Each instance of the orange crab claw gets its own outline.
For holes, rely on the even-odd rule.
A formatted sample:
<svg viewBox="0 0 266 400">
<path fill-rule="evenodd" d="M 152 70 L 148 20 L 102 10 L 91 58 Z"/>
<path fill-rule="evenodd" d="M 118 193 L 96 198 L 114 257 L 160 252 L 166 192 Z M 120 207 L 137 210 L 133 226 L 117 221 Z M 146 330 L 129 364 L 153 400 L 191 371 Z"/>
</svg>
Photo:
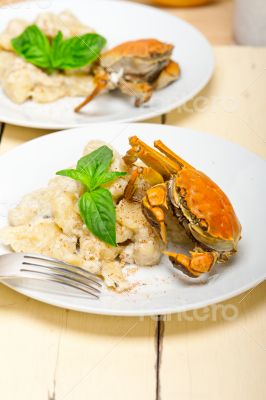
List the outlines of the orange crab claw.
<svg viewBox="0 0 266 400">
<path fill-rule="evenodd" d="M 154 146 L 161 152 L 165 155 L 171 160 L 178 164 L 181 168 L 185 167 L 189 168 L 194 169 L 192 166 L 180 157 L 177 155 L 165 145 L 162 141 L 158 140 L 157 139 L 154 143 Z"/>
<path fill-rule="evenodd" d="M 173 263 L 180 266 L 185 268 L 192 275 L 196 277 L 202 275 L 200 274 L 209 272 L 211 268 L 215 263 L 217 259 L 217 252 L 190 252 L 191 258 L 183 254 L 174 253 L 172 252 L 164 251 L 164 254 L 168 256 Z"/>
<path fill-rule="evenodd" d="M 165 183 L 161 183 L 151 188 L 147 191 L 146 195 L 142 201 L 143 211 L 146 217 L 150 222 L 153 226 L 154 225 L 159 228 L 159 231 L 161 238 L 166 245 L 167 243 L 167 234 L 165 221 L 166 215 L 166 211 L 168 210 L 167 197 L 167 187 Z"/>
<path fill-rule="evenodd" d="M 124 198 L 127 200 L 131 200 L 134 194 L 135 190 L 135 185 L 138 178 L 139 174 L 138 168 L 135 168 L 131 174 L 130 180 L 129 180 L 124 192 Z"/>
<path fill-rule="evenodd" d="M 131 147 L 123 158 L 126 164 L 129 165 L 133 164 L 138 158 L 144 162 L 147 165 L 152 168 L 156 171 L 165 179 L 169 179 L 172 174 L 176 174 L 180 169 L 180 165 L 174 161 L 161 154 L 140 140 L 137 136 L 133 136 L 129 140 Z"/>
</svg>

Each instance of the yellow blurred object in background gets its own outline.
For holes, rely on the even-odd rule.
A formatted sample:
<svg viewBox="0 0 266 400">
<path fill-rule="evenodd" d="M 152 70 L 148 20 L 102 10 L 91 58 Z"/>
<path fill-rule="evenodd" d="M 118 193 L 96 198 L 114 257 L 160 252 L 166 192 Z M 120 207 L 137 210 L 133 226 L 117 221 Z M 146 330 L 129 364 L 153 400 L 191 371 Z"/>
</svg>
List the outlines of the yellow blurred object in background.
<svg viewBox="0 0 266 400">
<path fill-rule="evenodd" d="M 212 0 L 152 0 L 152 3 L 160 5 L 169 6 L 185 7 L 190 6 L 194 6 L 206 4 L 210 2 Z"/>
</svg>

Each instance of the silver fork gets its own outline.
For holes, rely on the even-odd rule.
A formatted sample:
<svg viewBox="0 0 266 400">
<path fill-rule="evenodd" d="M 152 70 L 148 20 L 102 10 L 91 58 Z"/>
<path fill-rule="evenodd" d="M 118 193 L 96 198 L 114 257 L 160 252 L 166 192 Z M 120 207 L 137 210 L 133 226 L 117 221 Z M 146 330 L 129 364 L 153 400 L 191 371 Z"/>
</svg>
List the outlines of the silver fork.
<svg viewBox="0 0 266 400">
<path fill-rule="evenodd" d="M 8 253 L 10 254 L 0 255 L 0 280 L 4 280 L 18 278 L 25 278 L 50 281 L 79 290 L 93 297 L 98 299 L 100 295 L 101 279 L 97 276 L 81 268 L 56 259 L 41 255 L 22 253 Z"/>
</svg>

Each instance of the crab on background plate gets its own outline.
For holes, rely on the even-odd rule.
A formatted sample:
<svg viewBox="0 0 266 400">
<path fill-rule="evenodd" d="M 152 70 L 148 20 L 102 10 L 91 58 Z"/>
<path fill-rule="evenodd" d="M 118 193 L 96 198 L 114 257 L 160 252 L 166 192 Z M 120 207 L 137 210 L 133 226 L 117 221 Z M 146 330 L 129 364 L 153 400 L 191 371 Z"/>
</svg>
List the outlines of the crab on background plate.
<svg viewBox="0 0 266 400">
<path fill-rule="evenodd" d="M 142 39 L 138 40 L 125 42 L 102 54 L 93 71 L 95 78 L 95 89 L 84 101 L 74 109 L 78 112 L 101 92 L 105 89 L 110 90 L 118 89 L 124 94 L 135 97 L 135 106 L 139 106 L 150 99 L 154 90 L 161 89 L 177 79 L 180 75 L 180 67 L 171 57 L 174 46 L 155 39 Z"/>
</svg>

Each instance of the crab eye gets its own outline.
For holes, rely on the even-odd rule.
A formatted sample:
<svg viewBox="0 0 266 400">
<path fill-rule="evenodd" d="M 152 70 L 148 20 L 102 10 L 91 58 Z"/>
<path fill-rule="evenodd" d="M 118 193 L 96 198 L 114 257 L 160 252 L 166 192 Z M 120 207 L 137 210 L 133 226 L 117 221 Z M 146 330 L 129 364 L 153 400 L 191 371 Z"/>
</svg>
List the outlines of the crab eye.
<svg viewBox="0 0 266 400">
<path fill-rule="evenodd" d="M 182 187 L 180 190 L 180 195 L 183 197 L 185 197 L 187 193 L 185 188 Z"/>
<path fill-rule="evenodd" d="M 177 187 L 177 191 L 181 197 L 185 197 L 187 193 L 186 189 L 183 187 Z"/>
<path fill-rule="evenodd" d="M 200 219 L 199 222 L 200 227 L 205 231 L 208 229 L 208 225 L 206 221 L 204 219 Z"/>
</svg>

